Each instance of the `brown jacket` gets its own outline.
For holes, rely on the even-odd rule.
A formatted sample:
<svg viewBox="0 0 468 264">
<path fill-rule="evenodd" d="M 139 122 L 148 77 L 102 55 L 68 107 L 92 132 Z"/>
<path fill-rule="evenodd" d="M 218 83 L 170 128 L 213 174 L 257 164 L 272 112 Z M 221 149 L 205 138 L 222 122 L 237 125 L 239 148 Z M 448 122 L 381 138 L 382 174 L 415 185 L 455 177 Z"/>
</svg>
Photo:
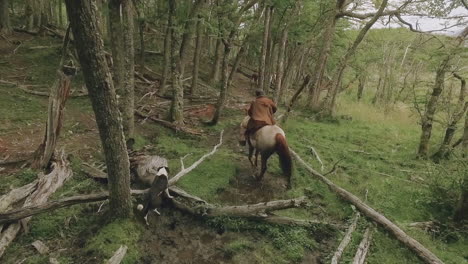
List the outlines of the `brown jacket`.
<svg viewBox="0 0 468 264">
<path fill-rule="evenodd" d="M 276 104 L 270 99 L 264 96 L 260 96 L 256 98 L 256 100 L 252 102 L 248 111 L 248 115 L 253 119 L 257 121 L 262 121 L 268 124 L 269 125 L 274 125 L 275 123 L 273 116 L 277 109 Z"/>
</svg>

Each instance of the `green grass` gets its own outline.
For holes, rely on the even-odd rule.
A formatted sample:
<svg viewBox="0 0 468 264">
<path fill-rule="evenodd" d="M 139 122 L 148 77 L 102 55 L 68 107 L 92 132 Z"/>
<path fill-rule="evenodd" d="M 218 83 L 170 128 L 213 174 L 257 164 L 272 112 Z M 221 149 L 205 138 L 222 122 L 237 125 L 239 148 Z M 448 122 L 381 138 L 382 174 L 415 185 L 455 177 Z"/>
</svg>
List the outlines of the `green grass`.
<svg viewBox="0 0 468 264">
<path fill-rule="evenodd" d="M 132 263 L 136 263 L 139 258 L 140 253 L 138 250 L 137 243 L 142 232 L 143 232 L 143 228 L 140 224 L 130 220 L 117 220 L 104 226 L 86 243 L 85 250 L 99 259 L 109 259 L 121 245 L 127 245 L 128 247 L 127 253 L 122 262 L 127 264 Z"/>
</svg>

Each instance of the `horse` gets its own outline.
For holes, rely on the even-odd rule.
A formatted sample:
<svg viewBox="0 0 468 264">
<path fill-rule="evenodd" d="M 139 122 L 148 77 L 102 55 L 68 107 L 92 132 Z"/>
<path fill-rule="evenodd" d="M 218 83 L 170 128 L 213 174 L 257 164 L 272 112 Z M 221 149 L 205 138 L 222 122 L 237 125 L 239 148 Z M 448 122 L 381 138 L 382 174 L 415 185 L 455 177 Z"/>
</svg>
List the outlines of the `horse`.
<svg viewBox="0 0 468 264">
<path fill-rule="evenodd" d="M 272 154 L 277 153 L 279 157 L 280 166 L 288 181 L 287 188 L 291 188 L 292 164 L 292 160 L 286 140 L 284 131 L 278 125 L 266 125 L 257 131 L 247 139 L 249 148 L 249 160 L 252 166 L 256 169 L 257 167 L 258 154 L 261 154 L 261 170 L 259 175 L 256 170 L 255 176 L 257 180 L 261 181 L 267 169 L 267 161 Z M 247 124 L 250 118 L 249 116 L 246 116 L 241 123 L 240 128 L 240 141 L 244 140 Z M 255 149 L 255 161 L 251 160 Z"/>
</svg>

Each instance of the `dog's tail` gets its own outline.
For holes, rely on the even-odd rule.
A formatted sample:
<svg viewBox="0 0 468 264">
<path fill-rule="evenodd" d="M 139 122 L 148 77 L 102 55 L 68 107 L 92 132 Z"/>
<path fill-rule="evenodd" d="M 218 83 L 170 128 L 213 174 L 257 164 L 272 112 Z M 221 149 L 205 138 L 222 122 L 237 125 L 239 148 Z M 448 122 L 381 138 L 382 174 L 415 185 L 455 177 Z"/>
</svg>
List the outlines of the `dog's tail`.
<svg viewBox="0 0 468 264">
<path fill-rule="evenodd" d="M 288 181 L 288 188 L 291 187 L 292 165 L 292 160 L 288 145 L 285 138 L 282 134 L 278 133 L 277 133 L 275 137 L 276 145 L 276 150 L 279 156 L 280 165 L 282 170 Z"/>
</svg>

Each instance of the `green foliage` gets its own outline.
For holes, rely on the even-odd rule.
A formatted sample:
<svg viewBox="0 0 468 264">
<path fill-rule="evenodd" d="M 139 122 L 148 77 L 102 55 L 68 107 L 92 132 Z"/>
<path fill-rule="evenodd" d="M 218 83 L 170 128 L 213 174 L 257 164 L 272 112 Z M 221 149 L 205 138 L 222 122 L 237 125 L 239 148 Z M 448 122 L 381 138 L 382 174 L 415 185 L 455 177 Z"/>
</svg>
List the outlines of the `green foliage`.
<svg viewBox="0 0 468 264">
<path fill-rule="evenodd" d="M 452 217 L 462 191 L 462 186 L 463 180 L 468 172 L 468 167 L 465 161 L 461 160 L 456 160 L 448 166 L 445 164 L 432 164 L 428 166 L 427 173 L 429 188 L 426 198 L 420 201 L 427 207 L 427 211 L 431 212 L 432 217 L 443 221 L 448 218 Z"/>
<path fill-rule="evenodd" d="M 98 231 L 96 235 L 92 237 L 90 241 L 88 241 L 85 247 L 85 250 L 94 256 L 102 260 L 109 259 L 122 244 L 128 246 L 128 251 L 122 263 L 136 263 L 139 258 L 140 253 L 137 247 L 137 243 L 143 230 L 142 226 L 132 220 L 117 220 L 104 226 Z"/>
</svg>

